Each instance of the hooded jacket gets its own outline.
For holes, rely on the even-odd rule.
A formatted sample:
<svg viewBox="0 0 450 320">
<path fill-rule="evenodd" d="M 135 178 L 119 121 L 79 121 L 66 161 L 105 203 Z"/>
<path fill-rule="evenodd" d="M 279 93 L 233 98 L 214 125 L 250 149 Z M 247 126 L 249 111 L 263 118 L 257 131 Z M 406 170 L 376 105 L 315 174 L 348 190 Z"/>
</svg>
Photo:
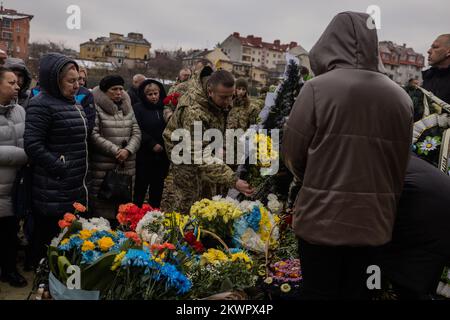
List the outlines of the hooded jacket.
<svg viewBox="0 0 450 320">
<path fill-rule="evenodd" d="M 138 153 L 138 157 L 143 156 L 154 155 L 153 148 L 157 143 L 164 147 L 164 143 L 162 135 L 166 125 L 163 113 L 164 108 L 163 101 L 166 96 L 165 90 L 162 84 L 156 80 L 146 79 L 140 86 L 138 90 L 140 102 L 134 105 L 133 106 L 136 118 L 142 133 L 142 137 L 141 146 Z M 157 85 L 160 89 L 160 96 L 157 104 L 150 103 L 147 99 L 144 92 L 146 86 L 153 83 Z"/>
<path fill-rule="evenodd" d="M 87 205 L 87 187 L 86 183 L 87 169 L 87 140 L 88 130 L 87 121 L 84 111 L 77 104 L 74 98 L 69 99 L 63 96 L 59 88 L 58 82 L 61 71 L 66 64 L 71 63 L 78 67 L 76 62 L 60 54 L 53 53 L 45 55 L 41 60 L 39 77 L 40 81 L 41 93 L 30 100 L 26 115 L 25 131 L 24 138 L 25 150 L 33 166 L 32 196 L 33 202 L 33 212 L 44 215 L 59 216 L 72 211 L 72 204 L 77 201 Z"/>
<path fill-rule="evenodd" d="M 0 105 L 0 218 L 9 216 L 13 216 L 13 206 L 11 200 L 11 193 L 18 169 L 27 163 L 27 157 L 23 148 L 23 138 L 25 123 L 25 110 L 19 105 L 13 104 L 5 106 Z"/>
<path fill-rule="evenodd" d="M 296 198 L 295 207 L 294 228 L 297 236 L 313 244 L 333 246 L 378 246 L 387 243 L 391 238 L 398 200 L 402 189 L 411 141 L 413 118 L 412 101 L 404 90 L 379 71 L 377 30 L 367 28 L 368 14 L 345 12 L 336 15 L 310 52 L 311 66 L 316 77 L 306 82 L 294 105 L 285 128 L 282 145 L 285 164 L 303 185 Z"/>
<path fill-rule="evenodd" d="M 27 67 L 22 59 L 16 58 L 8 58 L 5 62 L 5 67 L 11 69 L 12 71 L 21 73 L 24 79 L 24 84 L 20 87 L 17 103 L 26 109 L 28 102 L 29 93 L 28 91 L 30 87 L 32 79 L 31 73 Z"/>
<path fill-rule="evenodd" d="M 119 167 L 119 172 L 134 176 L 136 169 L 136 152 L 138 151 L 141 141 L 141 133 L 132 108 L 130 99 L 127 93 L 123 91 L 123 99 L 120 107 L 116 104 L 97 86 L 93 91 L 94 99 L 96 103 L 96 118 L 95 125 L 90 139 L 91 143 L 90 166 L 90 170 L 92 174 L 91 189 L 92 203 L 95 215 L 111 219 L 117 215 L 115 204 L 109 203 L 96 199 L 104 178 L 107 172 L 116 168 L 118 163 L 115 157 L 118 151 L 123 148 L 129 151 L 130 155 L 124 163 L 124 168 Z"/>
</svg>

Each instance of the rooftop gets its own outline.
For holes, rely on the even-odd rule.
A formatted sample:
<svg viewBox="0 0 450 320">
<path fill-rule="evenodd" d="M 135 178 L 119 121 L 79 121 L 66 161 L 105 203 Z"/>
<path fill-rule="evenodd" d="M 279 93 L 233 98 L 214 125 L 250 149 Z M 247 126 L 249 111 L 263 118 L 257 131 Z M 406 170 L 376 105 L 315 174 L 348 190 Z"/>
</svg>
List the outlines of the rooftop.
<svg viewBox="0 0 450 320">
<path fill-rule="evenodd" d="M 0 19 L 4 19 L 5 18 L 15 20 L 22 19 L 26 18 L 31 20 L 33 17 L 33 15 L 19 13 L 15 10 L 11 9 L 5 9 L 2 4 L 0 7 Z"/>
<path fill-rule="evenodd" d="M 247 37 L 243 37 L 237 32 L 233 32 L 232 36 L 240 40 L 241 44 L 244 46 L 246 46 L 258 48 L 264 48 L 270 50 L 282 52 L 285 52 L 299 45 L 297 43 L 293 41 L 288 44 L 281 44 L 280 40 L 274 40 L 274 43 L 264 42 L 261 37 L 256 37 L 253 35 L 248 35 Z"/>
<path fill-rule="evenodd" d="M 142 34 L 136 33 L 128 33 L 128 36 L 124 36 L 123 34 L 112 33 L 111 32 L 109 37 L 99 37 L 94 40 L 90 39 L 90 40 L 79 45 L 83 45 L 95 43 L 99 44 L 103 43 L 126 42 L 124 43 L 139 44 L 146 45 L 150 46 L 151 45 L 145 38 L 144 39 Z"/>
</svg>

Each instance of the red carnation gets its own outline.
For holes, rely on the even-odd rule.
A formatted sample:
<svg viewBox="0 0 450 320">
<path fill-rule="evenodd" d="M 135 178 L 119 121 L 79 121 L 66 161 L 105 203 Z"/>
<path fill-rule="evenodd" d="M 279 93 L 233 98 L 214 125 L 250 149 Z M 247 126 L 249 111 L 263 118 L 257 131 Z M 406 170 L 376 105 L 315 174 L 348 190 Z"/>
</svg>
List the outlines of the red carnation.
<svg viewBox="0 0 450 320">
<path fill-rule="evenodd" d="M 196 242 L 196 238 L 192 231 L 190 231 L 185 233 L 185 239 L 187 243 L 191 245 L 192 244 L 195 242 Z"/>
<path fill-rule="evenodd" d="M 163 103 L 164 105 L 168 105 L 171 101 L 171 100 L 170 96 L 166 96 L 168 97 L 164 98 Z"/>
</svg>

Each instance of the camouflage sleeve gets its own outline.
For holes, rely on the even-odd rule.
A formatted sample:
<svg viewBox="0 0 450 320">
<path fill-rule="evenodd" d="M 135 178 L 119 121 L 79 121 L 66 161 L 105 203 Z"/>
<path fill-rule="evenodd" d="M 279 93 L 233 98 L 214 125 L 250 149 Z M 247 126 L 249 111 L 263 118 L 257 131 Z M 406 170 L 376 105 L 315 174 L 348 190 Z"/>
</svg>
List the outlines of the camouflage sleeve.
<svg viewBox="0 0 450 320">
<path fill-rule="evenodd" d="M 259 121 L 259 115 L 260 111 L 258 105 L 254 103 L 251 103 L 249 107 L 250 108 L 248 122 L 249 120 L 249 125 L 257 124 Z"/>
<path fill-rule="evenodd" d="M 239 120 L 237 116 L 236 110 L 233 107 L 229 113 L 227 119 L 227 129 L 238 129 L 239 125 Z"/>
<path fill-rule="evenodd" d="M 229 166 L 223 162 L 223 159 L 216 157 L 210 145 L 210 142 L 204 141 L 202 137 L 196 139 L 194 132 L 195 125 L 196 126 L 202 125 L 202 133 L 204 133 L 208 128 L 204 125 L 210 122 L 207 115 L 198 108 L 194 106 L 186 109 L 185 113 L 182 120 L 183 128 L 190 131 L 191 137 L 191 160 L 193 164 L 197 165 L 203 180 L 211 183 L 227 185 L 233 188 L 237 180 L 237 176 Z"/>
<path fill-rule="evenodd" d="M 173 111 L 171 107 L 169 106 L 164 106 L 163 114 L 163 118 L 167 124 L 170 118 L 173 114 Z"/>
</svg>

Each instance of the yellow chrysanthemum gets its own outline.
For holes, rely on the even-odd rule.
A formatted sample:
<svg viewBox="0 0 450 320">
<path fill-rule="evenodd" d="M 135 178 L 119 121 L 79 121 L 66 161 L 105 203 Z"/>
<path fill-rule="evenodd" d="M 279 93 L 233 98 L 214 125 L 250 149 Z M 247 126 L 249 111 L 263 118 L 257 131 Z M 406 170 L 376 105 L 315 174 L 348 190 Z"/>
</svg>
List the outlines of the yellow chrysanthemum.
<svg viewBox="0 0 450 320">
<path fill-rule="evenodd" d="M 126 253 L 126 251 L 122 251 L 118 254 L 117 254 L 114 260 L 112 265 L 111 270 L 114 271 L 120 266 L 123 259 Z"/>
<path fill-rule="evenodd" d="M 64 245 L 68 243 L 69 241 L 69 239 L 67 238 L 65 239 L 64 239 L 59 243 L 62 245 Z"/>
<path fill-rule="evenodd" d="M 232 254 L 231 257 L 231 261 L 233 262 L 238 261 L 242 261 L 246 263 L 248 269 L 250 269 L 253 263 L 249 256 L 243 252 L 237 252 L 239 253 Z"/>
<path fill-rule="evenodd" d="M 219 217 L 222 217 L 222 220 L 226 223 L 239 217 L 244 213 L 231 203 L 226 201 L 220 200 L 215 201 L 207 199 L 203 199 L 197 202 L 191 207 L 190 214 L 206 220 L 211 221 Z"/>
<path fill-rule="evenodd" d="M 277 151 L 273 150 L 272 141 L 270 137 L 263 134 L 256 134 L 255 137 L 254 142 L 255 142 L 257 146 L 256 150 L 257 154 L 258 164 L 262 167 L 270 167 L 272 161 L 276 161 L 279 157 L 279 155 Z"/>
<path fill-rule="evenodd" d="M 103 237 L 97 241 L 97 243 L 99 247 L 102 251 L 107 251 L 115 244 L 113 240 L 109 237 Z"/>
<path fill-rule="evenodd" d="M 216 249 L 212 249 L 213 248 L 210 249 L 202 255 L 201 259 L 202 261 L 207 263 L 208 264 L 217 264 L 221 262 L 225 262 L 229 260 L 227 255 L 222 251 Z"/>
<path fill-rule="evenodd" d="M 87 241 L 87 240 L 83 242 L 81 250 L 84 252 L 90 250 L 94 250 L 95 248 L 95 244 L 93 242 L 89 241 Z"/>
<path fill-rule="evenodd" d="M 92 232 L 90 230 L 84 229 L 79 232 L 79 234 L 80 238 L 84 240 L 88 239 L 92 236 Z"/>
</svg>

